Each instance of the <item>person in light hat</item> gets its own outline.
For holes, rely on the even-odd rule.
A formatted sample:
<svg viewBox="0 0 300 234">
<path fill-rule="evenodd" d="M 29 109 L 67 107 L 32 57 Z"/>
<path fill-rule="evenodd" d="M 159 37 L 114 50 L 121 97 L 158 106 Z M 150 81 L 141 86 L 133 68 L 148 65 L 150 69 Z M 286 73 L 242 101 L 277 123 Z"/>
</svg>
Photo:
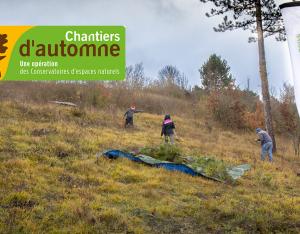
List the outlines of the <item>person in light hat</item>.
<svg viewBox="0 0 300 234">
<path fill-rule="evenodd" d="M 141 110 L 136 110 L 135 106 L 133 104 L 125 113 L 124 115 L 125 119 L 125 123 L 124 127 L 126 128 L 129 127 L 133 127 L 133 117 L 135 113 L 144 112 Z"/>
<path fill-rule="evenodd" d="M 269 161 L 272 162 L 273 160 L 273 144 L 272 139 L 268 133 L 260 128 L 258 128 L 257 127 L 256 132 L 259 138 L 256 140 L 261 142 L 261 160 L 263 160 L 264 162 L 266 154 L 270 155 L 269 156 Z"/>
</svg>

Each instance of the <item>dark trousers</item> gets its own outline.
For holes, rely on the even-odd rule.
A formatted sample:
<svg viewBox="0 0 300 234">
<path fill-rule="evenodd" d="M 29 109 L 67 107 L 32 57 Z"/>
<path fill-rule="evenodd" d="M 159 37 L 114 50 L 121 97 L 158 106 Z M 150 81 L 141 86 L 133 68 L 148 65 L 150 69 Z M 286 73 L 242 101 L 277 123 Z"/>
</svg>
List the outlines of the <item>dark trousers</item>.
<svg viewBox="0 0 300 234">
<path fill-rule="evenodd" d="M 133 117 L 127 117 L 125 120 L 125 128 L 128 126 L 133 126 Z"/>
</svg>

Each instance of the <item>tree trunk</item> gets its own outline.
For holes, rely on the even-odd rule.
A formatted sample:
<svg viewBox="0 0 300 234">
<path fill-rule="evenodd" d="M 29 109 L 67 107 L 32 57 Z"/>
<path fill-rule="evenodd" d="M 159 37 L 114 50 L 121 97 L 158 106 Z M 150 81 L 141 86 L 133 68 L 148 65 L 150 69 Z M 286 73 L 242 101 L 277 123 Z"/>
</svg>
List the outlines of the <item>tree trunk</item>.
<svg viewBox="0 0 300 234">
<path fill-rule="evenodd" d="M 265 55 L 264 36 L 262 22 L 262 11 L 261 0 L 256 0 L 255 6 L 256 8 L 256 15 L 257 31 L 258 37 L 259 59 L 259 66 L 262 89 L 262 93 L 264 106 L 264 112 L 266 129 L 273 141 L 273 152 L 276 152 L 276 144 L 275 137 L 273 129 L 272 115 L 271 110 L 271 104 L 270 100 L 269 87 L 267 75 L 267 71 Z"/>
</svg>

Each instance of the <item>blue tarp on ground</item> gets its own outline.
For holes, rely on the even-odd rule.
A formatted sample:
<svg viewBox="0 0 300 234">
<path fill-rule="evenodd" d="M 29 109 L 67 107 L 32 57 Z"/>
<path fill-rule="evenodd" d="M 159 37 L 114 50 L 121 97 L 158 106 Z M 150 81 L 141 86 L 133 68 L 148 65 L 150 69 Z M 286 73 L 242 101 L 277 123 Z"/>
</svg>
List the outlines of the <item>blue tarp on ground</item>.
<svg viewBox="0 0 300 234">
<path fill-rule="evenodd" d="M 125 158 L 126 158 L 132 161 L 146 164 L 154 167 L 163 168 L 170 171 L 177 171 L 193 176 L 200 176 L 220 182 L 224 182 L 223 181 L 217 178 L 208 176 L 205 174 L 194 170 L 190 167 L 184 164 L 178 164 L 170 162 L 157 160 L 149 156 L 144 155 L 140 155 L 134 156 L 133 154 L 124 152 L 119 150 L 108 150 L 99 155 L 98 153 L 97 157 L 101 156 L 102 155 L 110 159 Z M 239 166 L 228 169 L 229 172 L 234 171 L 234 176 L 232 176 L 230 172 L 229 174 L 234 181 L 243 175 L 245 171 L 249 170 L 251 166 L 247 164 L 243 164 L 245 165 L 239 165 Z"/>
<path fill-rule="evenodd" d="M 144 163 L 152 166 L 164 168 L 171 171 L 178 171 L 183 172 L 190 175 L 195 176 L 199 174 L 189 167 L 183 164 L 177 164 L 169 162 L 165 162 L 158 160 L 153 159 L 158 162 L 156 163 L 150 163 L 145 160 L 142 159 L 140 159 L 144 157 L 143 155 L 141 158 L 137 156 L 135 156 L 132 154 L 128 153 L 118 150 L 108 150 L 103 153 L 103 155 L 111 159 L 124 158 L 126 158 L 132 161 L 137 162 Z"/>
<path fill-rule="evenodd" d="M 109 150 L 104 152 L 103 151 L 103 155 L 111 159 L 124 158 L 126 158 L 132 161 L 137 162 L 142 162 L 140 163 L 144 162 L 140 159 L 129 153 L 124 152 L 119 150 Z"/>
</svg>

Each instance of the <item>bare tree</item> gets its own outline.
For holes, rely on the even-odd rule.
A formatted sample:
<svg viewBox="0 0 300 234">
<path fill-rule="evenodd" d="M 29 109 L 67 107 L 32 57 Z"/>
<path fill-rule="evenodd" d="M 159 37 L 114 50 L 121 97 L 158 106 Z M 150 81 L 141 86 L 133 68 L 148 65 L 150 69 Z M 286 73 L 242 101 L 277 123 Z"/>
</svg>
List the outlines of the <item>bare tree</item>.
<svg viewBox="0 0 300 234">
<path fill-rule="evenodd" d="M 135 89 L 139 89 L 140 90 L 146 86 L 148 82 L 148 80 L 145 75 L 144 70 L 143 63 L 138 63 L 133 66 L 131 65 L 126 68 L 126 82 L 129 88 Z"/>
<path fill-rule="evenodd" d="M 160 70 L 158 74 L 159 79 L 159 83 L 163 85 L 164 86 L 176 86 L 182 89 L 187 90 L 188 84 L 188 80 L 185 75 L 178 70 L 177 67 L 171 65 L 167 65 Z"/>
</svg>

